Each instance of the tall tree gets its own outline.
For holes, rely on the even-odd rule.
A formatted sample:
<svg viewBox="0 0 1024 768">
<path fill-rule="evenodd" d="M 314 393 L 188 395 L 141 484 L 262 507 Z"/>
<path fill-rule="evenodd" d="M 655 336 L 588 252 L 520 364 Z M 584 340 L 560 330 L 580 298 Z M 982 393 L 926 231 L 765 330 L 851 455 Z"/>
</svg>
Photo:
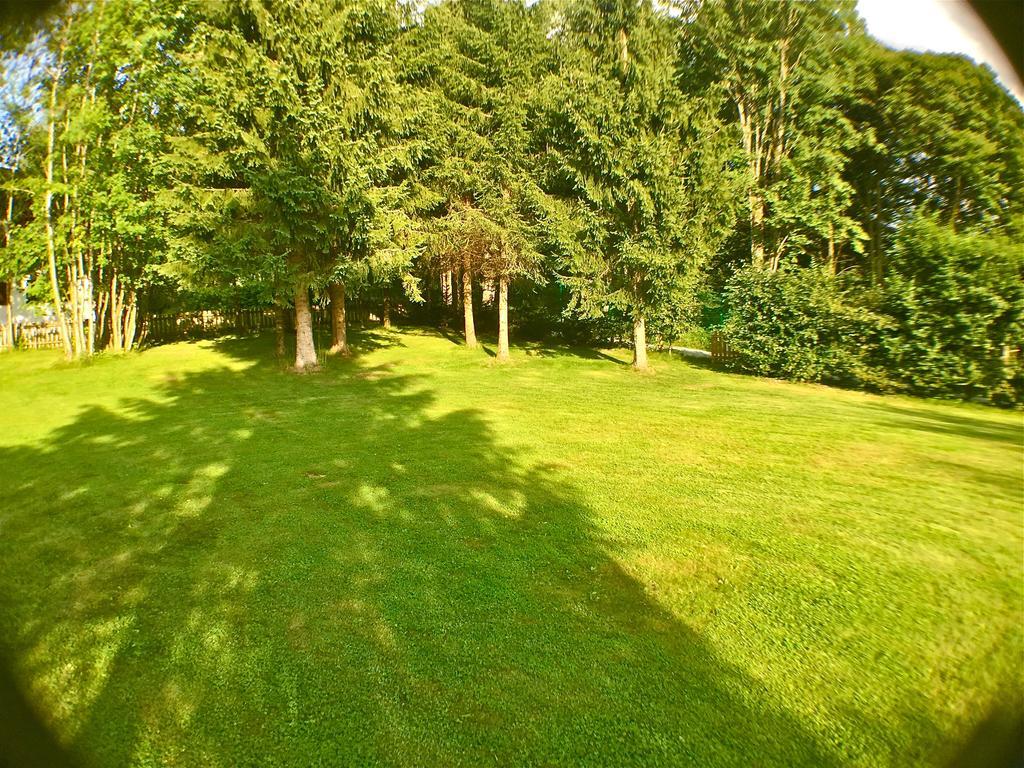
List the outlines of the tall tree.
<svg viewBox="0 0 1024 768">
<path fill-rule="evenodd" d="M 243 0 L 203 5 L 191 66 L 198 78 L 188 132 L 178 143 L 175 160 L 189 184 L 180 221 L 200 236 L 217 229 L 225 233 L 246 232 L 244 239 L 230 235 L 219 239 L 225 246 L 216 265 L 221 273 L 239 273 L 271 283 L 277 293 L 290 292 L 296 313 L 296 371 L 317 367 L 310 307 L 310 288 L 330 282 L 340 263 L 367 256 L 362 250 L 377 225 L 373 189 L 378 136 L 389 129 L 389 97 L 394 85 L 387 49 L 399 31 L 396 7 L 376 0 L 354 3 L 337 0 L 288 0 L 274 3 Z"/>
<path fill-rule="evenodd" d="M 581 224 L 567 265 L 576 309 L 588 315 L 617 310 L 630 319 L 633 328 L 634 368 L 647 368 L 646 322 L 651 313 L 662 310 L 693 271 L 714 251 L 729 222 L 731 179 L 724 169 L 727 147 L 714 115 L 719 107 L 711 93 L 685 93 L 680 80 L 678 47 L 683 28 L 676 19 L 651 3 L 625 0 L 579 0 L 568 7 L 563 28 L 558 37 L 562 66 L 560 76 L 548 83 L 548 151 L 551 189 L 571 201 Z"/>
<path fill-rule="evenodd" d="M 498 361 L 508 360 L 508 291 L 513 277 L 533 275 L 540 256 L 536 248 L 536 229 L 544 217 L 544 198 L 533 171 L 537 163 L 530 114 L 541 78 L 551 62 L 539 12 L 520 3 L 502 0 L 450 0 L 428 10 L 421 28 L 416 31 L 412 47 L 415 54 L 408 66 L 408 80 L 426 90 L 433 116 L 426 127 L 431 139 L 431 158 L 421 178 L 433 195 L 434 262 L 440 272 L 461 271 L 466 345 L 476 346 L 473 310 L 473 277 L 478 277 L 497 286 L 499 333 Z"/>
<path fill-rule="evenodd" d="M 724 85 L 738 124 L 747 170 L 747 208 L 751 264 L 776 270 L 788 250 L 799 250 L 807 241 L 793 240 L 793 234 L 806 238 L 809 232 L 826 237 L 853 239 L 859 234 L 845 210 L 849 204 L 848 190 L 842 189 L 840 173 L 846 160 L 841 146 L 850 136 L 841 111 L 830 108 L 844 84 L 837 82 L 834 64 L 848 34 L 861 29 L 853 12 L 854 0 L 826 0 L 802 3 L 795 0 L 706 0 L 697 10 L 696 54 Z"/>
<path fill-rule="evenodd" d="M 900 226 L 920 212 L 936 215 L 954 230 L 978 226 L 991 230 L 1006 230 L 1024 211 L 1024 112 L 988 70 L 958 56 L 889 51 L 874 43 L 864 46 L 850 65 L 856 68 L 856 97 L 848 106 L 859 135 L 873 137 L 851 153 L 851 163 L 844 176 L 855 191 L 852 210 L 869 237 L 864 271 L 878 284 L 887 270 L 888 256 L 898 238 Z"/>
</svg>

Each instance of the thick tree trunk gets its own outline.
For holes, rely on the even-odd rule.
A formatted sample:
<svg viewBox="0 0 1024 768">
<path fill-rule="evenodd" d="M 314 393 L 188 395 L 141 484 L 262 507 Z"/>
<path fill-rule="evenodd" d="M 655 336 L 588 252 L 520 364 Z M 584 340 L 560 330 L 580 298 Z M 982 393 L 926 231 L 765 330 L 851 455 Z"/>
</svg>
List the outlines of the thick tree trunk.
<svg viewBox="0 0 1024 768">
<path fill-rule="evenodd" d="M 502 362 L 509 360 L 509 339 L 508 316 L 508 279 L 505 275 L 499 278 L 498 295 L 498 340 L 497 361 Z"/>
<path fill-rule="evenodd" d="M 286 355 L 285 337 L 286 315 L 286 311 L 284 307 L 279 306 L 275 308 L 275 353 L 278 358 L 284 359 Z"/>
<path fill-rule="evenodd" d="M 475 348 L 477 345 L 473 313 L 472 282 L 472 276 L 467 258 L 466 264 L 463 269 L 462 282 L 462 286 L 465 334 L 465 343 L 468 348 Z"/>
<path fill-rule="evenodd" d="M 332 345 L 328 353 L 345 356 L 349 356 L 351 352 L 347 340 L 345 293 L 344 282 L 334 282 L 329 287 L 329 292 L 331 304 L 332 322 Z"/>
<path fill-rule="evenodd" d="M 296 288 L 294 296 L 296 332 L 296 347 L 295 370 L 300 373 L 317 369 L 317 360 L 313 334 L 312 316 L 308 292 L 308 284 L 300 283 Z"/>
<path fill-rule="evenodd" d="M 643 316 L 639 314 L 634 318 L 634 328 L 633 332 L 634 340 L 634 353 L 632 365 L 637 370 L 645 370 L 648 368 L 645 320 Z"/>
</svg>

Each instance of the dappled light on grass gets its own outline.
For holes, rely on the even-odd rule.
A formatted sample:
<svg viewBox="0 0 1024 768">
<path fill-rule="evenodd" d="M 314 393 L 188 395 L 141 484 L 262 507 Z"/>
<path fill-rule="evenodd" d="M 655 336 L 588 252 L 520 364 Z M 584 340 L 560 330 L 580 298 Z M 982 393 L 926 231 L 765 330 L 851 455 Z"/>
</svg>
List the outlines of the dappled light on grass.
<svg viewBox="0 0 1024 768">
<path fill-rule="evenodd" d="M 315 376 L 291 377 L 269 361 L 268 341 L 243 339 L 153 350 L 115 368 L 80 371 L 80 403 L 50 402 L 44 386 L 25 408 L 50 407 L 53 427 L 33 442 L 0 449 L 11 501 L 0 517 L 0 608 L 17 674 L 64 743 L 91 765 L 178 762 L 235 765 L 256 754 L 272 764 L 365 763 L 477 765 L 507 754 L 526 764 L 813 765 L 930 759 L 972 723 L 964 702 L 985 706 L 1021 639 L 1010 623 L 1021 594 L 998 574 L 1013 552 L 1010 541 L 990 548 L 982 522 L 961 524 L 959 541 L 936 538 L 896 498 L 914 492 L 945 525 L 958 525 L 939 496 L 985 488 L 994 479 L 962 473 L 932 491 L 918 485 L 913 472 L 932 461 L 916 428 L 895 448 L 889 478 L 900 487 L 876 502 L 859 494 L 865 480 L 816 467 L 808 458 L 880 434 L 873 398 L 817 388 L 778 387 L 659 360 L 657 377 L 640 377 L 603 359 L 554 354 L 497 371 L 483 357 L 424 333 L 365 335 L 356 346 L 373 349 Z M 993 428 L 1014 429 L 1006 416 L 962 408 L 960 446 L 1003 468 L 1020 456 L 1018 447 L 976 434 L 991 417 Z M 698 423 L 674 405 L 681 387 L 719 385 L 702 408 L 720 409 L 717 421 Z M 152 353 L 177 374 L 136 397 L 132 366 L 145 368 Z M 985 520 L 1010 520 L 1013 494 L 976 511 Z M 753 467 L 733 460 L 753 440 L 767 450 Z M 642 428 L 620 424 L 609 414 L 631 401 Z M 947 621 L 942 605 L 967 623 L 938 639 L 932 629 Z M 921 547 L 896 555 L 887 547 L 908 530 Z M 835 429 L 842 419 L 863 419 L 852 437 Z M 920 571 L 922 561 L 943 571 L 944 584 Z M 536 377 L 573 387 L 534 389 Z M 737 429 L 740 422 L 760 424 L 752 437 Z M 985 611 L 985 628 L 970 622 Z"/>
</svg>

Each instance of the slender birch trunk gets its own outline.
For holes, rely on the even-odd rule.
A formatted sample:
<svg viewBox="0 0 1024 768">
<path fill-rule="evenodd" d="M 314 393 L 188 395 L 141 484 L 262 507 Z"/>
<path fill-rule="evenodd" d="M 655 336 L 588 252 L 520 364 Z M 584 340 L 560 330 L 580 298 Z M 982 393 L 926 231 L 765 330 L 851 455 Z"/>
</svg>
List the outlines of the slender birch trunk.
<svg viewBox="0 0 1024 768">
<path fill-rule="evenodd" d="M 73 353 L 69 331 L 64 314 L 64 308 L 58 278 L 56 259 L 55 236 L 52 213 L 53 195 L 54 153 L 56 122 L 57 92 L 69 35 L 70 20 L 64 31 L 64 35 L 59 48 L 57 64 L 52 71 L 52 79 L 49 100 L 49 107 L 45 172 L 46 190 L 44 198 L 44 216 L 46 235 L 46 248 L 52 300 L 54 304 L 54 314 L 66 359 L 72 359 Z"/>
<path fill-rule="evenodd" d="M 508 315 L 508 277 L 503 275 L 499 278 L 498 293 L 498 338 L 497 361 L 504 362 L 509 359 L 509 338 Z"/>
<path fill-rule="evenodd" d="M 14 327 L 12 303 L 13 297 L 9 292 L 8 302 L 6 306 L 6 334 L 5 343 L 9 349 L 14 349 L 14 337 L 15 331 Z"/>
<path fill-rule="evenodd" d="M 128 291 L 127 306 L 124 318 L 124 327 L 122 335 L 122 341 L 125 353 L 131 351 L 134 345 L 135 341 L 137 326 L 137 297 L 134 290 Z"/>
<path fill-rule="evenodd" d="M 109 342 L 106 325 L 109 296 L 101 263 L 98 268 L 97 277 L 96 302 L 95 313 L 96 322 L 94 324 L 92 333 L 94 346 L 98 344 L 102 344 L 105 340 Z M 102 262 L 104 247 L 101 240 L 99 247 L 100 261 Z"/>
<path fill-rule="evenodd" d="M 748 161 L 749 182 L 748 203 L 751 245 L 751 265 L 762 268 L 765 264 L 765 204 L 760 189 L 763 166 L 763 152 L 762 131 L 754 127 L 753 110 L 748 108 L 741 94 L 734 94 L 743 144 Z"/>
<path fill-rule="evenodd" d="M 13 281 L 5 281 L 6 289 L 6 320 L 5 331 L 0 340 L 0 348 L 6 348 L 13 349 L 14 343 L 13 313 L 12 309 L 13 299 Z M 3 230 L 3 247 L 6 248 L 9 244 L 9 234 L 11 223 L 13 219 L 13 191 L 8 191 L 6 204 L 5 219 Z M 12 180 L 14 172 L 12 169 Z"/>
<path fill-rule="evenodd" d="M 121 315 L 121 299 L 123 295 L 123 289 L 119 289 L 116 271 L 112 271 L 111 277 L 109 309 L 110 335 L 108 346 L 113 352 L 121 352 L 123 349 L 121 332 L 122 328 L 120 319 Z"/>
</svg>

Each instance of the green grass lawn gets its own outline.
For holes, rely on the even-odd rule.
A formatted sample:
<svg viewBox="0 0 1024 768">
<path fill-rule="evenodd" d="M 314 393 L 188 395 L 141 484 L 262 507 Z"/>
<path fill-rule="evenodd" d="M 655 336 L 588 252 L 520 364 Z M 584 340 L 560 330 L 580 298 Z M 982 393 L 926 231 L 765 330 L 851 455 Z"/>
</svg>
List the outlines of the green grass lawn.
<svg viewBox="0 0 1024 768">
<path fill-rule="evenodd" d="M 500 765 L 899 766 L 941 764 L 995 704 L 1019 703 L 1024 655 L 1022 414 L 732 376 L 655 355 L 650 376 L 630 371 L 627 354 L 519 347 L 507 367 L 431 332 L 356 335 L 362 355 L 305 378 L 286 373 L 272 359 L 270 338 L 177 344 L 70 368 L 49 352 L 0 355 L 0 627 L 16 675 L 59 738 L 90 765 Z"/>
</svg>

